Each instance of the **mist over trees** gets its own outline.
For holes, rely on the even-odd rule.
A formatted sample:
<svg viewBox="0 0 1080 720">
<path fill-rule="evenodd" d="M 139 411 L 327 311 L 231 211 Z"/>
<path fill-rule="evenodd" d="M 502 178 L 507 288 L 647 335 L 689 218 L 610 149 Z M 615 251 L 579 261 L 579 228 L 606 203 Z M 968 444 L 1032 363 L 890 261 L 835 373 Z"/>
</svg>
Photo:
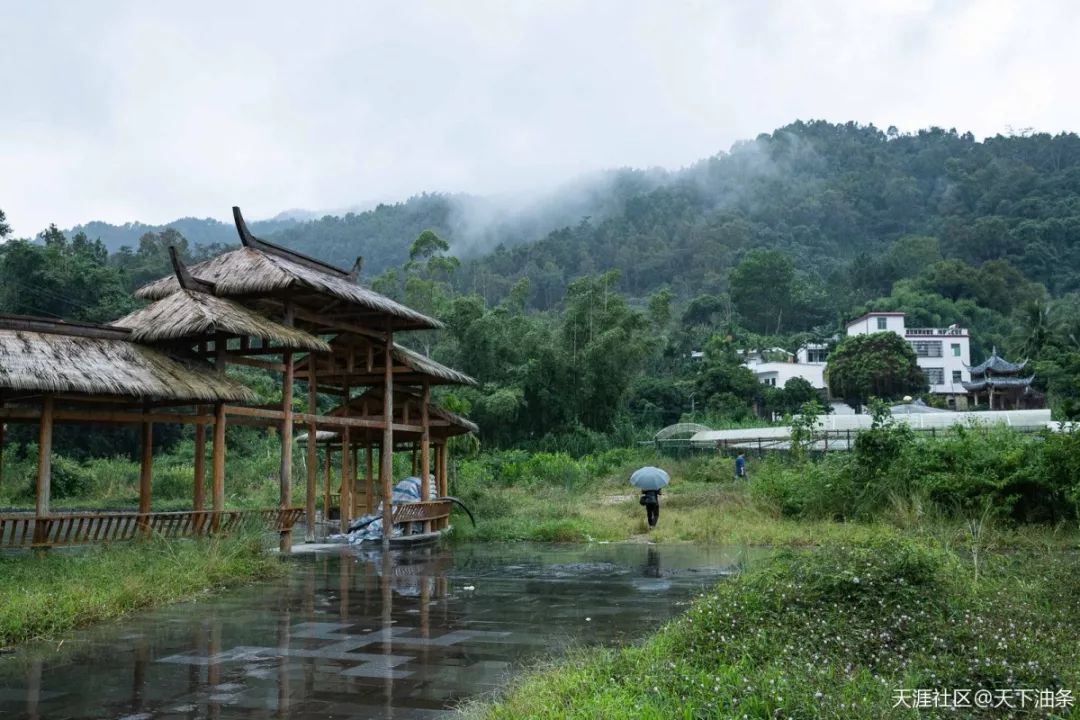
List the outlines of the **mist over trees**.
<svg viewBox="0 0 1080 720">
<path fill-rule="evenodd" d="M 741 364 L 740 349 L 795 348 L 807 341 L 830 343 L 845 320 L 869 310 L 904 311 L 914 326 L 970 327 L 975 363 L 996 347 L 1013 359 L 1028 358 L 1057 417 L 1080 417 L 1080 138 L 1074 134 L 997 137 L 981 141 L 953 130 L 931 129 L 908 135 L 850 123 L 797 122 L 675 172 L 617 170 L 570 189 L 518 205 L 430 193 L 361 213 L 259 228 L 264 237 L 346 267 L 362 254 L 365 284 L 444 319 L 448 329 L 403 340 L 477 377 L 480 389 L 454 390 L 442 401 L 478 420 L 484 442 L 586 450 L 613 436 L 628 441 L 641 431 L 690 417 L 720 424 L 795 411 L 808 399 L 807 387 L 763 387 Z M 234 239 L 193 238 L 174 227 L 148 229 L 112 252 L 90 232 L 62 234 L 53 227 L 34 240 L 10 240 L 0 246 L 0 310 L 97 320 L 111 319 L 131 308 L 130 289 L 169 272 L 167 247 L 174 244 L 191 263 L 236 243 Z"/>
</svg>

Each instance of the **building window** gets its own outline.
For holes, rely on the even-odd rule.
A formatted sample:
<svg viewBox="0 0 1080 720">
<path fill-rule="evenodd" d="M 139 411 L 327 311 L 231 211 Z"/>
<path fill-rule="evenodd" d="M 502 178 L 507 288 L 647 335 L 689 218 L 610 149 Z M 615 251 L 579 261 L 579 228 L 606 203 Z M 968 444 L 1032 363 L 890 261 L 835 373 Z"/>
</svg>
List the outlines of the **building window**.
<svg viewBox="0 0 1080 720">
<path fill-rule="evenodd" d="M 956 370 L 952 370 L 952 384 L 958 384 L 962 383 L 962 371 Z"/>
<path fill-rule="evenodd" d="M 884 317 L 877 317 L 877 330 L 887 330 L 887 319 Z"/>
<path fill-rule="evenodd" d="M 917 356 L 923 358 L 938 358 L 942 357 L 942 341 L 912 341 L 912 346 Z"/>
<path fill-rule="evenodd" d="M 826 362 L 827 351 L 824 349 L 807 349 L 807 361 L 810 363 L 821 363 Z"/>
<path fill-rule="evenodd" d="M 952 343 L 951 345 L 952 355 L 955 357 L 961 357 L 961 345 L 958 343 Z"/>
<path fill-rule="evenodd" d="M 940 386 L 944 384 L 944 368 L 924 368 L 928 383 L 932 386 Z"/>
</svg>

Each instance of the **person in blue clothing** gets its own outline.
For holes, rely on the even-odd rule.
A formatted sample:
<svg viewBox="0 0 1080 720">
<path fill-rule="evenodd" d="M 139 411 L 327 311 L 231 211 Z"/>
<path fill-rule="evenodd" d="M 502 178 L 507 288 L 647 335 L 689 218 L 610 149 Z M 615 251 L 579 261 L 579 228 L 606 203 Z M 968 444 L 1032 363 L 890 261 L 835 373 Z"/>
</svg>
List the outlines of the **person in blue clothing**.
<svg viewBox="0 0 1080 720">
<path fill-rule="evenodd" d="M 735 479 L 744 479 L 746 476 L 746 461 L 744 456 L 741 452 L 735 459 Z"/>
</svg>

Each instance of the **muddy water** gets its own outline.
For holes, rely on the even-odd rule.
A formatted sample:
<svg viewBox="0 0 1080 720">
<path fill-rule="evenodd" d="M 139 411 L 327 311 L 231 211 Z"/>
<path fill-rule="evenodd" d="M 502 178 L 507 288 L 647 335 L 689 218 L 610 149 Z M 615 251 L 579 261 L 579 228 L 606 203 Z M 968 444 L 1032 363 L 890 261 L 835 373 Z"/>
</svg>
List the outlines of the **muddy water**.
<svg viewBox="0 0 1080 720">
<path fill-rule="evenodd" d="M 456 702 L 497 688 L 526 663 L 576 645 L 624 642 L 639 638 L 681 610 L 692 596 L 736 567 L 736 551 L 692 546 L 483 544 L 383 553 L 334 548 L 290 558 L 290 573 L 280 580 L 247 586 L 198 601 L 150 611 L 0 656 L 0 717 L 43 718 L 432 718 L 449 716 Z"/>
</svg>

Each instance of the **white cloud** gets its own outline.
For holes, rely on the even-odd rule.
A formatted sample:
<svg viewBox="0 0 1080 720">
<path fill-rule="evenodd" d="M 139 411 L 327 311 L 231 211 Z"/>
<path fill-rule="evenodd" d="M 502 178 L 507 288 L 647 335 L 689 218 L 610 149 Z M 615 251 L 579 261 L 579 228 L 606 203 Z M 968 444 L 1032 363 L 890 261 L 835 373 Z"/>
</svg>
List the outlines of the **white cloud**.
<svg viewBox="0 0 1080 720">
<path fill-rule="evenodd" d="M 589 171 L 616 166 L 680 166 L 798 118 L 869 122 L 910 131 L 933 124 L 987 135 L 1027 127 L 1054 132 L 1074 128 L 1080 102 L 1067 92 L 1080 67 L 1069 40 L 1080 30 L 1080 6 L 1065 2 L 764 2 L 621 2 L 259 3 L 0 2 L 0 93 L 0 204 L 19 234 L 34 234 L 51 221 L 66 226 L 91 220 L 161 222 L 185 215 L 224 217 L 235 202 L 256 218 L 294 207 L 318 209 L 397 199 L 424 190 L 499 192 L 546 186 Z"/>
</svg>

